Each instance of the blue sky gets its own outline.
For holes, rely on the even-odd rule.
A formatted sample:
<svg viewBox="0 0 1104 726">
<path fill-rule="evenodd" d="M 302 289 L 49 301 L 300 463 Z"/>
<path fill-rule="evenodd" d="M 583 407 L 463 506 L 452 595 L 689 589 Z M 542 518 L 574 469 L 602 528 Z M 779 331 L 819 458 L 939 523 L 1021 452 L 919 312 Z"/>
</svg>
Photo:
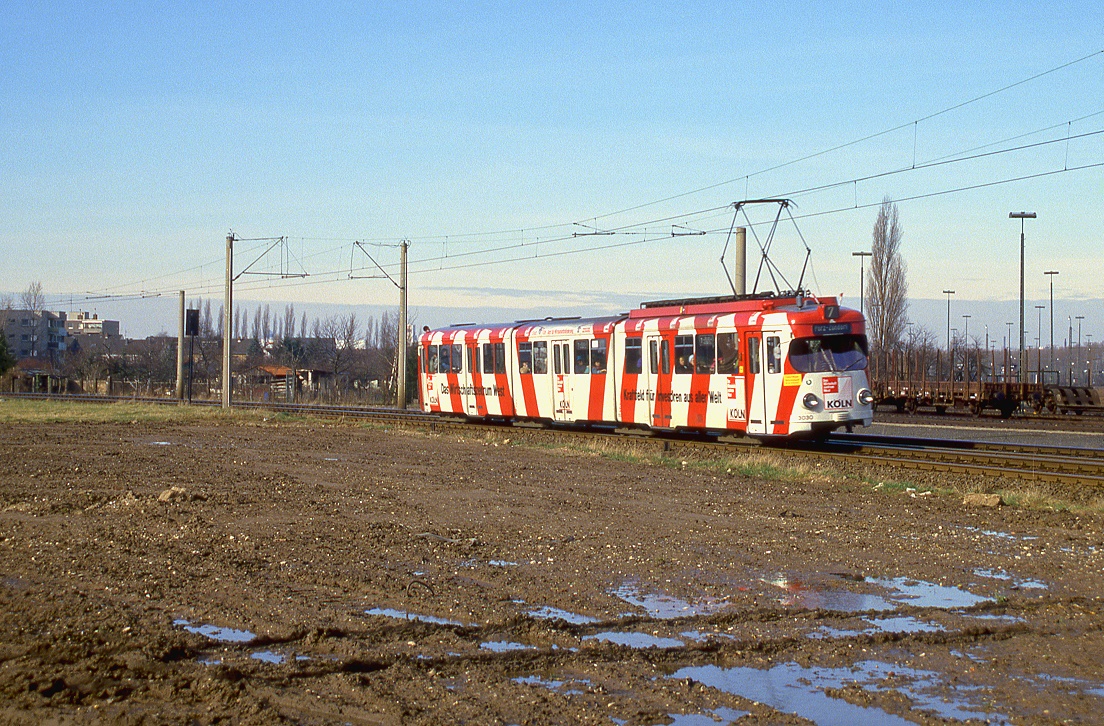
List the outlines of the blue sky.
<svg viewBox="0 0 1104 726">
<path fill-rule="evenodd" d="M 181 289 L 207 297 L 220 295 L 224 239 L 229 229 L 245 238 L 287 235 L 294 264 L 313 276 L 295 283 L 243 277 L 240 296 L 254 300 L 386 304 L 396 296 L 386 280 L 347 280 L 351 260 L 366 263 L 351 240 L 411 241 L 413 305 L 537 309 L 559 290 L 589 301 L 588 313 L 624 300 L 723 292 L 727 284 L 717 260 L 732 213 L 712 210 L 745 196 L 794 194 L 801 233 L 813 250 L 810 286 L 857 303 L 858 271 L 850 252 L 868 247 L 878 200 L 898 198 L 912 296 L 938 300 L 942 289 L 957 289 L 956 304 L 1013 300 L 1018 292 L 1018 224 L 1006 217 L 1013 208 L 1039 212 L 1027 228 L 1027 297 L 1046 296 L 1044 269 L 1060 269 L 1054 295 L 1104 329 L 1093 300 L 1103 299 L 1104 167 L 1051 173 L 1104 161 L 1104 134 L 1104 112 L 1104 7 L 1098 3 L 834 4 L 407 3 L 233 6 L 221 4 L 9 4 L 0 31 L 0 290 L 17 291 L 40 279 L 51 295 Z M 973 149 L 989 151 L 1057 139 L 1060 143 L 872 179 L 804 195 L 798 191 L 923 164 Z M 792 229 L 784 229 L 774 250 L 780 264 L 796 270 L 800 248 Z M 933 114 L 1095 53 L 1081 62 L 955 110 Z M 902 129 L 766 173 L 756 173 L 900 125 Z M 635 233 L 572 238 L 576 221 Z M 710 234 L 672 238 L 670 219 Z M 385 266 L 398 259 L 393 246 L 369 248 Z M 517 258 L 527 260 L 454 270 L 457 264 Z M 523 249 L 455 257 L 521 241 Z M 564 256 L 537 257 L 592 246 L 609 248 Z M 256 244 L 239 242 L 243 265 Z"/>
</svg>

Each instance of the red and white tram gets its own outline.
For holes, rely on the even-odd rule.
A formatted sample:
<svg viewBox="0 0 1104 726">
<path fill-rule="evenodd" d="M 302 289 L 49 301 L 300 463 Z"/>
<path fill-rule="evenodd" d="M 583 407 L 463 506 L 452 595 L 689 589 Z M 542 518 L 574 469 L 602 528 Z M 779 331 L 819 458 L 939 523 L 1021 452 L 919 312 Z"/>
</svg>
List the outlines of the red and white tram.
<svg viewBox="0 0 1104 726">
<path fill-rule="evenodd" d="M 872 423 L 874 398 L 868 383 L 864 317 L 857 311 L 840 307 L 836 299 L 795 295 L 707 298 L 649 303 L 625 315 L 587 319 L 549 319 L 500 325 L 464 325 L 423 332 L 419 340 L 419 397 L 422 410 L 480 418 L 611 425 L 742 434 L 758 437 L 820 436 L 838 428 Z"/>
</svg>

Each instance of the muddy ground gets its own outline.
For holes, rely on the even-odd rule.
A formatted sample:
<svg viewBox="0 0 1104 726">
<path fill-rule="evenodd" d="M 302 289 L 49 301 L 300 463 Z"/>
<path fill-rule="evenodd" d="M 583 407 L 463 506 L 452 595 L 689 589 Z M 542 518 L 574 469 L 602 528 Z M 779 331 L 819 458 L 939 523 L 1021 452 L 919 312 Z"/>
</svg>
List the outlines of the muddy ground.
<svg viewBox="0 0 1104 726">
<path fill-rule="evenodd" d="M 335 423 L 196 423 L 0 425 L 0 717 L 6 723 L 86 722 L 137 723 L 563 724 L 864 723 L 939 723 L 951 719 L 1022 723 L 1098 722 L 1104 709 L 1104 535 L 1099 513 L 963 506 L 961 495 L 914 493 L 893 485 L 894 472 L 791 471 L 688 461 L 643 462 L 624 451 L 595 452 L 509 431 L 494 437 L 371 429 Z"/>
</svg>

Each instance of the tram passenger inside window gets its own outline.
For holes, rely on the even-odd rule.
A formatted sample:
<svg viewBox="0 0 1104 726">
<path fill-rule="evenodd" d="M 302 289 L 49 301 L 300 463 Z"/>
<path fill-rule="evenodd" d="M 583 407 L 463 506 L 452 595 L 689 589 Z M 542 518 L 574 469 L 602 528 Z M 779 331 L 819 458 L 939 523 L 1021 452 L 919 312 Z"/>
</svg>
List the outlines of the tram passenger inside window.
<svg viewBox="0 0 1104 726">
<path fill-rule="evenodd" d="M 590 372 L 590 340 L 574 340 L 574 374 L 585 374 Z"/>
<path fill-rule="evenodd" d="M 675 337 L 675 358 L 676 360 L 674 372 L 677 374 L 689 374 L 693 373 L 694 367 L 694 340 L 693 336 L 687 335 Z"/>
<path fill-rule="evenodd" d="M 607 341 L 603 339 L 595 339 L 591 341 L 591 372 L 595 374 L 601 374 L 606 373 L 607 347 Z"/>
<path fill-rule="evenodd" d="M 439 371 L 438 346 L 428 346 L 429 353 L 428 358 L 428 372 L 432 374 L 438 373 Z"/>
<path fill-rule="evenodd" d="M 698 334 L 695 339 L 695 357 L 693 361 L 696 373 L 701 374 L 711 374 L 715 372 L 715 339 L 713 334 Z"/>
<path fill-rule="evenodd" d="M 519 367 L 518 369 L 520 374 L 531 374 L 532 346 L 532 342 L 518 342 L 518 355 Z"/>
<path fill-rule="evenodd" d="M 717 373 L 728 375 L 737 373 L 738 359 L 738 347 L 737 338 L 735 333 L 718 333 L 716 339 L 717 369 Z"/>
</svg>

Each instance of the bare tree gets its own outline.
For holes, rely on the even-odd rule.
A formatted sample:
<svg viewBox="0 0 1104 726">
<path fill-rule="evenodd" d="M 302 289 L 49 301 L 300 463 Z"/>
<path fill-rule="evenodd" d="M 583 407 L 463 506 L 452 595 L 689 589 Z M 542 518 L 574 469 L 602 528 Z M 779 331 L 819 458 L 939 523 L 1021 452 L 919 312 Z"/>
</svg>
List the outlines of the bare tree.
<svg viewBox="0 0 1104 726">
<path fill-rule="evenodd" d="M 899 223 L 897 206 L 886 196 L 880 207 L 873 231 L 871 264 L 868 274 L 868 286 L 870 303 L 868 307 L 869 329 L 875 353 L 881 356 L 899 345 L 906 326 L 908 306 L 907 268 L 900 251 L 903 232 Z"/>
<path fill-rule="evenodd" d="M 35 313 L 42 312 L 45 308 L 45 296 L 43 290 L 43 284 L 39 281 L 35 281 L 30 284 L 27 289 L 20 294 L 20 300 L 21 308 Z"/>
<path fill-rule="evenodd" d="M 350 364 L 355 354 L 356 347 L 359 337 L 359 324 L 355 312 L 347 315 L 338 315 L 330 317 L 321 322 L 320 327 L 321 335 L 315 337 L 333 341 L 332 347 L 327 344 L 326 349 L 327 362 L 333 371 L 334 378 L 336 383 L 349 372 Z"/>
<path fill-rule="evenodd" d="M 39 327 L 45 328 L 42 319 L 45 308 L 45 296 L 43 292 L 43 285 L 39 280 L 29 284 L 26 290 L 19 294 L 20 308 L 30 313 L 30 349 L 32 357 L 37 357 L 43 353 L 39 348 L 39 342 L 41 335 L 46 334 L 45 329 L 40 333 Z"/>
</svg>

